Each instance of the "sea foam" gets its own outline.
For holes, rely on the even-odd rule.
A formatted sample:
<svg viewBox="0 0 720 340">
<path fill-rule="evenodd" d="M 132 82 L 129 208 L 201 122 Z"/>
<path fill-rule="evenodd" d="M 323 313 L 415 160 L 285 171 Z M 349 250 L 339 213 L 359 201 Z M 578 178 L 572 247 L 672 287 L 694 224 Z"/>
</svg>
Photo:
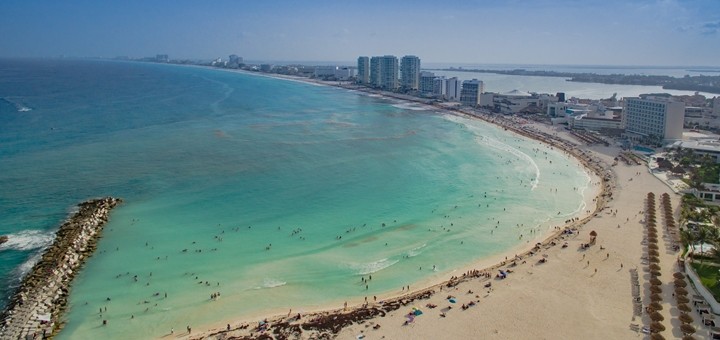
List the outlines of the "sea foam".
<svg viewBox="0 0 720 340">
<path fill-rule="evenodd" d="M 54 233 L 38 230 L 24 230 L 16 233 L 8 234 L 8 241 L 0 246 L 0 250 L 13 250 L 26 251 L 46 247 L 51 244 L 55 236 Z"/>
</svg>

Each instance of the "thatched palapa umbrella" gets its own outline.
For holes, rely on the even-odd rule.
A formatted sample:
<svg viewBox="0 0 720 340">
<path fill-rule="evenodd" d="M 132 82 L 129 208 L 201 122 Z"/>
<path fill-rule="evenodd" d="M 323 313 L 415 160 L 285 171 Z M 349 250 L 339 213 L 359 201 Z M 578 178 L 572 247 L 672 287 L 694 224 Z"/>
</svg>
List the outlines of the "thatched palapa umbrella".
<svg viewBox="0 0 720 340">
<path fill-rule="evenodd" d="M 658 279 L 653 277 L 649 281 L 651 285 L 653 285 L 658 286 L 662 284 L 661 280 Z"/>
<path fill-rule="evenodd" d="M 681 295 L 685 296 L 688 295 L 688 291 L 685 289 L 681 287 L 677 287 L 675 290 L 676 295 Z"/>
<path fill-rule="evenodd" d="M 657 302 L 662 301 L 662 296 L 658 293 L 652 293 L 650 296 L 650 300 L 653 302 Z"/>
<path fill-rule="evenodd" d="M 648 247 L 650 249 L 657 250 L 660 248 L 655 244 L 649 244 Z"/>
<path fill-rule="evenodd" d="M 649 262 L 654 263 L 659 263 L 660 261 L 659 257 L 655 256 L 650 256 L 649 258 Z"/>
<path fill-rule="evenodd" d="M 650 272 L 651 276 L 656 277 L 661 276 L 661 272 L 658 270 L 651 270 Z"/>
<path fill-rule="evenodd" d="M 677 287 L 681 287 L 683 288 L 687 286 L 687 282 L 683 280 L 677 279 L 674 281 L 674 285 Z"/>
<path fill-rule="evenodd" d="M 692 325 L 688 324 L 682 324 L 680 327 L 681 331 L 685 334 L 693 334 L 697 331 L 696 330 Z"/>
<path fill-rule="evenodd" d="M 690 302 L 690 301 L 686 296 L 678 295 L 676 297 L 676 301 L 681 304 L 686 304 Z"/>
<path fill-rule="evenodd" d="M 654 312 L 650 313 L 650 319 L 654 321 L 663 321 L 664 319 L 663 315 L 658 312 Z"/>
<path fill-rule="evenodd" d="M 697 340 L 697 338 L 691 335 L 686 335 L 682 337 L 682 340 Z"/>
<path fill-rule="evenodd" d="M 682 273 L 680 272 L 676 272 L 672 275 L 677 279 L 684 279 L 685 277 L 686 276 Z"/>
<path fill-rule="evenodd" d="M 654 250 L 650 249 L 652 250 L 648 250 L 648 255 L 653 256 L 659 256 L 659 252 L 656 250 Z"/>
<path fill-rule="evenodd" d="M 650 289 L 651 293 L 655 293 L 658 294 L 662 293 L 662 289 L 658 286 L 652 286 L 651 284 Z"/>
<path fill-rule="evenodd" d="M 690 312 L 692 310 L 687 304 L 683 303 L 679 303 L 677 307 L 680 311 L 685 312 Z"/>
<path fill-rule="evenodd" d="M 663 309 L 662 305 L 658 302 L 651 302 L 649 306 L 652 310 L 657 311 L 661 310 Z"/>
<path fill-rule="evenodd" d="M 650 264 L 649 269 L 652 270 L 657 270 L 657 271 L 661 270 L 661 267 L 657 264 Z"/>
<path fill-rule="evenodd" d="M 678 318 L 682 323 L 691 323 L 694 321 L 692 317 L 686 313 L 681 313 Z"/>
<path fill-rule="evenodd" d="M 666 329 L 664 325 L 662 323 L 658 322 L 652 322 L 650 326 L 651 330 L 654 332 L 661 332 L 665 330 Z"/>
<path fill-rule="evenodd" d="M 655 340 L 665 340 L 665 337 L 659 333 L 653 333 L 652 335 L 651 333 L 650 339 Z"/>
</svg>

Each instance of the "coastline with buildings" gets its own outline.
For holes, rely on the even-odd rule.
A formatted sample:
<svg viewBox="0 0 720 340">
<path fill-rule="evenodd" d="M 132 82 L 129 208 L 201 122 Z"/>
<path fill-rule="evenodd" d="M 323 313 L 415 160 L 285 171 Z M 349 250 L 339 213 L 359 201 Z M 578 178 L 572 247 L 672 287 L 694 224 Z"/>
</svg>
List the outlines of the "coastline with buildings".
<svg viewBox="0 0 720 340">
<path fill-rule="evenodd" d="M 479 118 L 555 147 L 564 149 L 605 178 L 596 185 L 605 189 L 592 201 L 599 207 L 589 217 L 573 223 L 528 250 L 519 250 L 509 259 L 477 263 L 457 270 L 457 274 L 445 281 L 409 291 L 397 293 L 397 297 L 388 296 L 376 301 L 357 301 L 342 308 L 330 308 L 281 316 L 268 316 L 258 323 L 250 320 L 229 319 L 218 322 L 218 326 L 190 338 L 236 338 L 259 339 L 267 336 L 308 338 L 325 337 L 343 339 L 369 337 L 401 338 L 406 337 L 471 337 L 479 332 L 498 338 L 521 337 L 529 326 L 541 337 L 564 334 L 570 337 L 619 338 L 640 335 L 650 322 L 646 314 L 627 307 L 636 297 L 627 286 L 626 274 L 636 272 L 642 265 L 637 244 L 642 239 L 643 225 L 642 198 L 648 190 L 666 194 L 670 189 L 648 173 L 635 166 L 616 167 L 610 164 L 620 150 L 616 147 L 584 146 L 582 141 L 563 130 L 550 129 L 542 124 L 528 122 L 521 118 L 478 111 L 467 107 L 455 107 L 454 112 Z M 586 315 L 582 306 L 602 297 L 603 305 L 594 305 L 595 312 L 606 316 L 600 320 Z M 423 100 L 405 95 L 368 89 L 363 91 L 426 104 Z M 667 254 L 662 263 L 665 272 L 675 271 L 674 254 Z M 557 284 L 557 277 L 562 277 L 561 295 L 539 296 L 532 292 L 551 292 Z M 650 293 L 642 289 L 636 298 L 646 302 Z M 567 323 L 583 322 L 584 327 L 568 327 Z M 519 317 L 507 317 L 516 314 L 518 306 L 523 306 Z M 352 89 L 361 89 L 335 83 L 325 83 Z M 607 219 L 619 222 L 617 229 L 610 223 Z M 518 322 L 526 327 L 516 328 Z M 597 232 L 599 241 L 593 235 Z"/>
<path fill-rule="evenodd" d="M 288 77 L 291 79 L 357 90 L 400 100 L 406 100 L 481 119 L 566 151 L 605 179 L 605 184 L 597 183 L 603 190 L 593 201 L 599 208 L 589 217 L 569 226 L 529 250 L 516 252 L 513 261 L 483 262 L 456 270 L 463 275 L 452 276 L 449 280 L 429 285 L 421 285 L 422 289 L 398 293 L 398 297 L 386 296 L 379 302 L 360 301 L 341 309 L 330 308 L 294 315 L 267 317 L 255 327 L 250 320 L 226 319 L 221 325 L 191 338 L 209 338 L 238 337 L 252 339 L 262 337 L 265 332 L 281 337 L 290 336 L 309 338 L 320 336 L 347 338 L 369 335 L 394 338 L 412 336 L 450 334 L 454 336 L 470 336 L 483 327 L 492 327 L 500 339 L 519 335 L 512 327 L 515 321 L 493 318 L 492 323 L 481 322 L 475 327 L 468 327 L 468 318 L 485 317 L 491 312 L 506 317 L 513 307 L 499 307 L 521 305 L 535 317 L 521 319 L 526 323 L 540 327 L 551 320 L 537 315 L 548 309 L 549 299 L 531 302 L 516 294 L 522 290 L 533 291 L 552 283 L 557 274 L 563 277 L 564 287 L 573 286 L 572 293 L 563 298 L 553 297 L 553 316 L 571 318 L 582 311 L 567 306 L 600 294 L 606 298 L 604 311 L 621 310 L 631 298 L 629 293 L 617 294 L 625 285 L 620 283 L 624 266 L 637 268 L 644 264 L 635 257 L 636 245 L 642 235 L 642 228 L 633 228 L 632 224 L 643 224 L 643 215 L 633 211 L 631 207 L 642 209 L 641 198 L 649 189 L 664 194 L 670 192 L 669 187 L 648 173 L 633 167 L 617 167 L 617 156 L 622 150 L 616 146 L 583 146 L 590 139 L 580 139 L 575 133 L 526 120 L 529 116 L 497 114 L 476 105 L 446 105 L 410 95 L 334 82 Z M 625 119 L 630 121 L 630 132 L 645 138 L 639 138 L 648 143 L 658 142 L 653 133 L 662 133 L 662 142 L 669 142 L 677 137 L 678 111 L 685 104 L 672 98 L 651 96 L 627 98 L 629 105 L 608 107 L 604 114 L 617 119 L 612 115 L 627 112 Z M 629 332 L 640 332 L 643 325 L 649 324 L 644 313 L 634 311 L 629 331 L 621 313 L 608 324 L 606 319 L 590 322 L 584 330 L 572 330 L 573 336 L 595 336 L 624 337 Z M 585 274 L 589 266 L 573 269 L 577 261 L 562 255 L 568 245 L 585 251 L 589 239 L 583 236 L 591 229 L 609 237 L 600 244 L 600 251 L 587 258 L 601 262 L 602 270 L 617 273 L 604 278 L 595 278 L 599 270 Z M 619 256 L 613 262 L 620 270 L 609 270 L 599 257 L 611 248 L 607 258 Z M 425 315 L 444 305 L 438 319 L 427 320 L 412 311 L 422 310 Z M 599 215 L 617 219 L 622 232 L 617 232 L 602 219 L 594 218 Z M 481 86 L 479 81 L 469 83 L 465 98 L 472 98 Z M 663 266 L 668 272 L 677 270 L 672 253 L 667 255 Z M 511 285 L 497 273 L 517 273 Z M 455 300 L 465 301 L 460 312 L 451 311 Z M 552 326 L 540 332 L 549 336 L 558 332 L 558 328 Z M 648 299 L 649 291 L 638 295 L 641 300 Z M 552 259 L 553 266 L 547 266 L 547 259 Z M 477 291 L 483 291 L 484 296 L 476 295 Z M 633 231 L 628 234 L 627 223 Z M 671 199 L 677 204 L 677 195 Z M 664 129 L 668 123 L 674 127 Z M 571 108 L 567 111 L 583 111 Z M 587 257 L 583 254 L 581 262 Z"/>
<path fill-rule="evenodd" d="M 677 138 L 678 117 L 687 110 L 685 103 L 700 99 L 649 95 L 636 98 L 611 98 L 599 101 L 567 100 L 562 93 L 551 94 L 535 94 L 517 91 L 502 94 L 484 93 L 484 82 L 480 80 L 459 81 L 432 77 L 433 91 L 445 84 L 438 92 L 455 93 L 444 100 L 418 94 L 422 89 L 429 90 L 429 74 L 421 75 L 419 60 L 407 59 L 405 80 L 399 77 L 403 66 L 396 57 L 384 56 L 375 60 L 377 88 L 356 84 L 353 75 L 339 81 L 336 76 L 353 72 L 339 67 L 313 68 L 312 78 L 288 76 L 292 79 L 362 91 L 431 106 L 457 114 L 479 118 L 524 136 L 542 141 L 542 147 L 561 149 L 591 168 L 605 181 L 594 182 L 596 187 L 604 190 L 587 205 L 593 206 L 607 201 L 612 206 L 588 214 L 616 219 L 620 223 L 625 216 L 627 223 L 642 224 L 642 217 L 630 209 L 648 189 L 663 194 L 670 189 L 647 173 L 639 174 L 636 167 L 612 168 L 610 164 L 620 151 L 618 146 L 586 146 L 563 127 L 593 130 L 583 120 L 607 121 L 623 131 L 620 135 L 632 133 L 636 142 L 645 145 L 672 142 Z M 260 327 L 279 336 L 309 329 L 346 338 L 365 332 L 373 332 L 393 338 L 438 332 L 466 324 L 466 318 L 447 319 L 446 317 L 460 311 L 443 308 L 443 316 L 416 328 L 387 327 L 388 320 L 400 324 L 407 319 L 407 309 L 414 306 L 429 316 L 431 305 L 443 306 L 448 304 L 445 291 L 466 306 L 472 301 L 472 309 L 461 309 L 468 315 L 476 317 L 497 310 L 502 300 L 509 305 L 523 304 L 529 310 L 538 313 L 546 307 L 543 303 L 571 304 L 578 300 L 587 300 L 589 291 L 602 295 L 610 289 L 621 290 L 624 270 L 609 274 L 611 268 L 601 262 L 604 252 L 588 253 L 593 263 L 600 262 L 601 269 L 607 277 L 592 282 L 589 266 L 575 269 L 576 259 L 563 255 L 566 242 L 571 249 L 586 249 L 588 230 L 598 231 L 606 242 L 601 245 L 620 258 L 620 266 L 642 265 L 633 252 L 641 227 L 627 235 L 625 240 L 601 219 L 588 217 L 571 223 L 558 234 L 536 245 L 517 251 L 518 256 L 511 261 L 501 260 L 496 263 L 483 262 L 458 270 L 459 274 L 419 291 L 413 288 L 412 293 L 402 292 L 383 298 L 381 304 L 365 304 L 355 301 L 351 317 L 345 310 L 331 309 L 298 317 L 276 317 L 252 329 L 249 321 L 228 320 L 231 336 L 258 337 Z M 555 275 L 563 275 L 566 284 L 577 286 L 566 296 L 553 303 L 541 298 L 537 303 L 523 300 L 524 295 L 516 295 L 518 290 L 533 290 L 534 285 L 548 287 Z M 628 331 L 618 316 L 611 323 L 614 327 L 603 331 L 604 320 L 594 320 L 587 329 L 612 336 L 623 336 Z M 629 300 L 627 293 L 616 296 L 607 296 L 605 311 L 622 310 Z M 491 326 L 504 337 L 512 336 L 511 321 L 497 321 Z M 553 306 L 554 315 L 570 315 L 580 311 L 564 306 Z M 189 337 L 225 337 L 219 328 Z M 372 330 L 353 324 L 356 320 L 383 326 Z M 275 67 L 264 67 L 265 71 L 252 72 L 260 75 L 289 77 L 272 73 Z M 522 321 L 537 325 L 549 321 L 540 316 Z M 672 253 L 664 261 L 667 270 L 672 270 Z M 496 270 L 511 274 L 512 279 L 498 278 Z M 473 328 L 469 327 L 456 336 L 471 336 Z M 368 82 L 371 78 L 372 59 L 368 58 Z M 623 210 L 618 216 L 611 213 L 614 206 Z M 465 293 L 465 289 L 475 292 L 488 291 L 485 295 Z M 717 106 L 704 106 L 700 111 L 715 110 Z M 601 133 L 607 126 L 597 123 L 596 127 Z M 585 331 L 576 330 L 575 336 L 586 336 Z M 547 332 L 558 332 L 558 328 L 550 327 Z M 484 103 L 483 95 L 493 99 Z M 365 63 L 358 59 L 358 69 Z M 386 315 L 386 319 L 377 319 L 381 315 Z M 417 89 L 410 88 L 417 82 Z M 443 294 L 435 294 L 444 288 Z M 499 313 L 506 316 L 510 311 Z"/>
</svg>

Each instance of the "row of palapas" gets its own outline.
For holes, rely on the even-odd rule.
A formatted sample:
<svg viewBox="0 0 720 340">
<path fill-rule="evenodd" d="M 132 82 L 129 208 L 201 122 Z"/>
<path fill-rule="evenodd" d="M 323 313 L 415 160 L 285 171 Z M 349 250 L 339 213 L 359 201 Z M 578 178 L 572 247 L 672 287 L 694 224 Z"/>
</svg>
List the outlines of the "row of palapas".
<svg viewBox="0 0 720 340">
<path fill-rule="evenodd" d="M 647 259 L 650 276 L 650 298 L 651 302 L 648 307 L 649 317 L 651 321 L 650 328 L 652 340 L 661 340 L 666 338 L 661 333 L 666 329 L 662 322 L 665 317 L 657 311 L 663 310 L 662 301 L 662 281 L 658 278 L 662 275 L 660 265 L 656 211 L 655 208 L 655 194 L 651 192 L 647 194 L 646 207 L 646 223 Z M 685 280 L 685 276 L 682 272 L 678 271 L 673 274 L 674 282 L 674 294 L 677 304 L 677 308 L 680 312 L 678 318 L 681 322 L 680 329 L 683 335 L 682 339 L 687 340 L 696 339 L 693 335 L 697 330 L 692 326 L 693 319 L 688 313 L 692 310 L 688 304 L 690 302 L 687 296 L 690 293 L 686 290 L 687 284 Z M 669 194 L 663 193 L 661 200 L 661 205 L 664 215 L 665 226 L 669 230 L 677 227 L 675 224 Z"/>
</svg>

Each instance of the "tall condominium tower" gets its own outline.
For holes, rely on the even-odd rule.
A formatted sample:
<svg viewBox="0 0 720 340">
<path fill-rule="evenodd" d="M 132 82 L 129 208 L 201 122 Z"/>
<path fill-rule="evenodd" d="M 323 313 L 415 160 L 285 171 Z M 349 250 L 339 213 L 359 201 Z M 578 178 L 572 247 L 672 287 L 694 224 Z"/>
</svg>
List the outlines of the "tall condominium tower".
<svg viewBox="0 0 720 340">
<path fill-rule="evenodd" d="M 475 79 L 463 81 L 461 90 L 460 101 L 463 105 L 476 106 L 479 104 L 480 94 L 484 93 L 484 82 Z"/>
<path fill-rule="evenodd" d="M 419 90 L 420 59 L 416 56 L 409 55 L 403 57 L 401 61 L 401 65 L 400 69 L 401 73 L 401 88 L 409 90 Z"/>
<path fill-rule="evenodd" d="M 460 81 L 457 77 L 453 77 L 446 80 L 446 99 L 450 101 L 458 101 L 460 97 L 461 85 Z"/>
<path fill-rule="evenodd" d="M 357 61 L 357 68 L 358 72 L 357 77 L 357 82 L 360 84 L 366 85 L 370 83 L 370 59 L 366 56 L 360 56 Z"/>
<path fill-rule="evenodd" d="M 642 95 L 638 97 L 625 98 L 625 110 L 623 117 L 626 121 L 626 133 L 638 135 L 659 142 L 663 140 L 678 140 L 682 139 L 685 106 L 683 102 L 674 101 L 670 98 L 653 96 Z"/>
<path fill-rule="evenodd" d="M 396 90 L 398 87 L 398 61 L 397 57 L 389 55 L 384 56 L 375 56 L 370 59 L 370 84 L 371 86 L 387 90 Z"/>
<path fill-rule="evenodd" d="M 423 71 L 421 73 L 420 71 L 419 91 L 422 93 L 426 94 L 430 94 L 433 92 L 435 75 L 431 72 Z"/>
</svg>

